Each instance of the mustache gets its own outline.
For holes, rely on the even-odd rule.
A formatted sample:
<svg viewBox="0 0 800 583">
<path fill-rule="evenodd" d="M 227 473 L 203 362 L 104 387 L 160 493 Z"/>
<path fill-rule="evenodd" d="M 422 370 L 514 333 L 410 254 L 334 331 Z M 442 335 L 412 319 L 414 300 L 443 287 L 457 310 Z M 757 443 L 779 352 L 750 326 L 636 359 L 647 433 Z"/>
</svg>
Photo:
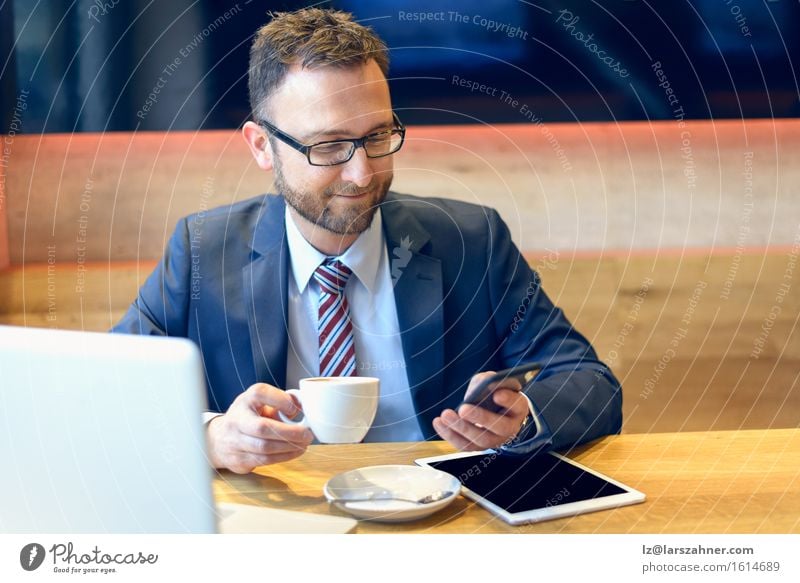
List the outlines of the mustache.
<svg viewBox="0 0 800 583">
<path fill-rule="evenodd" d="M 361 188 L 352 184 L 346 184 L 329 187 L 324 191 L 327 196 L 345 195 L 348 196 L 357 196 L 373 192 L 377 184 L 373 182 L 368 186 Z"/>
</svg>

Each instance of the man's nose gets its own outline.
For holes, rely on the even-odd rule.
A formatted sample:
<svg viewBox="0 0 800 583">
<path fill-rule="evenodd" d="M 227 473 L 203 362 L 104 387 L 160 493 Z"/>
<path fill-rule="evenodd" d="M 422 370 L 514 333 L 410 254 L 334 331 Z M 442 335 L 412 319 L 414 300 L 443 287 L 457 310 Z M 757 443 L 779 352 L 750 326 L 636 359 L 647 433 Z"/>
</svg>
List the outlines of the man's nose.
<svg viewBox="0 0 800 583">
<path fill-rule="evenodd" d="M 342 171 L 341 175 L 343 180 L 354 184 L 360 187 L 365 187 L 371 182 L 374 172 L 371 164 L 372 160 L 368 158 L 363 147 L 357 148 L 352 157 L 349 161 L 342 165 Z"/>
</svg>

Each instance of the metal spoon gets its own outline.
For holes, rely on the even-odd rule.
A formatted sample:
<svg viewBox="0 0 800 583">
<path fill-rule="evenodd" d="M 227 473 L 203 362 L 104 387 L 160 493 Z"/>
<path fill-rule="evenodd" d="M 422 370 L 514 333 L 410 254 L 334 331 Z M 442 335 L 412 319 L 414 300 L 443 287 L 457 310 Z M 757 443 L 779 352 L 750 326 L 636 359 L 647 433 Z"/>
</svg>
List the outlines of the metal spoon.
<svg viewBox="0 0 800 583">
<path fill-rule="evenodd" d="M 413 499 L 409 498 L 391 495 L 386 496 L 378 494 L 367 497 L 351 498 L 345 498 L 335 499 L 331 501 L 332 503 L 345 504 L 352 502 L 388 501 L 401 501 L 424 505 L 440 501 L 453 495 L 453 491 L 439 490 L 417 499 Z"/>
</svg>

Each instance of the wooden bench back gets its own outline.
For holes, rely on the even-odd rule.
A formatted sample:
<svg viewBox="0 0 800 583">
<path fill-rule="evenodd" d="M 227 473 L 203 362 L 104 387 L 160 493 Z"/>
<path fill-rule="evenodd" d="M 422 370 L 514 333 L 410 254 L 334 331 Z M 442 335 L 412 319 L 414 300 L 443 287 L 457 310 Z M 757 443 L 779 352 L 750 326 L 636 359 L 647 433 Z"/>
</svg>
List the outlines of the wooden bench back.
<svg viewBox="0 0 800 583">
<path fill-rule="evenodd" d="M 800 119 L 708 122 L 608 123 L 528 125 L 410 127 L 406 146 L 396 157 L 394 190 L 420 195 L 441 196 L 486 204 L 498 208 L 523 251 L 546 250 L 654 249 L 659 247 L 736 246 L 747 203 L 756 201 L 749 215 L 747 245 L 790 244 L 796 232 L 800 206 Z M 179 216 L 271 191 L 273 177 L 257 168 L 237 130 L 226 131 L 15 136 L 10 147 L 9 167 L 3 178 L 0 205 L 8 223 L 8 254 L 12 264 L 46 261 L 53 256 L 60 262 L 146 260 L 158 258 Z M 743 175 L 750 170 L 752 182 Z"/>
</svg>

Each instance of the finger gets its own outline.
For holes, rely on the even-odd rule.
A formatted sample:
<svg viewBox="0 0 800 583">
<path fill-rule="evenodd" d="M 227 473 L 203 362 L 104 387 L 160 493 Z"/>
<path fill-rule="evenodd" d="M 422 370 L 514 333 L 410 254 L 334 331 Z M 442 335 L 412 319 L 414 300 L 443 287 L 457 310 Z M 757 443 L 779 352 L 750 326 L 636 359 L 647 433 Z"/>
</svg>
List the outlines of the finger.
<svg viewBox="0 0 800 583">
<path fill-rule="evenodd" d="M 447 425 L 443 425 L 445 433 L 446 431 L 449 436 L 448 441 L 453 444 L 459 444 L 458 447 L 463 451 L 480 451 L 488 449 L 481 444 L 476 444 L 453 428 Z"/>
<path fill-rule="evenodd" d="M 463 405 L 458 412 L 459 416 L 470 423 L 479 425 L 498 435 L 507 437 L 516 432 L 524 419 L 521 415 L 509 412 L 505 413 L 497 414 L 482 408 L 470 405 Z"/>
<path fill-rule="evenodd" d="M 248 388 L 242 396 L 245 402 L 253 410 L 258 412 L 266 405 L 279 410 L 289 417 L 294 417 L 300 410 L 294 398 L 284 391 L 266 383 L 256 383 Z"/>
<path fill-rule="evenodd" d="M 528 401 L 522 393 L 515 390 L 499 389 L 493 396 L 494 402 L 503 407 L 509 412 L 517 416 L 527 416 L 530 411 Z"/>
<path fill-rule="evenodd" d="M 494 419 L 493 415 L 497 415 L 506 417 L 511 416 L 515 417 L 526 416 L 529 411 L 528 401 L 524 395 L 518 391 L 504 388 L 500 388 L 492 394 L 493 401 L 503 409 L 500 413 L 495 413 L 484 408 L 466 404 L 459 407 L 459 414 L 463 417 L 463 413 L 467 411 L 474 411 L 476 418 L 472 421 L 486 425 Z M 485 424 L 476 417 L 480 415 L 486 422 Z M 484 416 L 484 412 L 489 414 L 489 416 Z"/>
<path fill-rule="evenodd" d="M 451 410 L 444 410 L 440 418 L 450 430 L 454 431 L 474 444 L 481 449 L 491 448 L 501 444 L 505 441 L 505 438 L 485 428 L 481 428 L 459 417 L 458 414 Z"/>
<path fill-rule="evenodd" d="M 493 391 L 496 391 L 500 389 L 509 389 L 518 392 L 522 390 L 522 385 L 519 379 L 515 377 L 510 377 L 505 379 L 491 384 L 490 386 Z"/>
<path fill-rule="evenodd" d="M 234 447 L 245 453 L 261 455 L 271 455 L 294 452 L 302 452 L 306 450 L 307 444 L 278 440 L 262 439 L 246 435 L 241 435 Z"/>
<path fill-rule="evenodd" d="M 280 419 L 279 413 L 283 413 L 276 408 L 268 405 L 263 405 L 258 412 L 260 416 L 269 418 L 277 420 L 281 420 Z M 297 415 L 297 413 L 294 415 L 288 415 L 284 414 L 284 416 L 290 419 L 294 419 Z"/>
<path fill-rule="evenodd" d="M 304 449 L 303 451 L 291 452 L 277 454 L 270 456 L 270 463 L 279 463 L 286 462 L 301 456 L 305 451 Z"/>
<path fill-rule="evenodd" d="M 468 385 L 467 392 L 473 389 L 487 378 L 495 374 L 495 371 L 483 371 L 472 376 Z"/>
<path fill-rule="evenodd" d="M 301 425 L 293 425 L 276 420 L 255 415 L 240 418 L 238 428 L 241 433 L 253 437 L 268 440 L 275 440 L 284 441 L 307 445 L 313 441 L 313 435 L 309 429 Z"/>
<path fill-rule="evenodd" d="M 522 385 L 520 381 L 517 377 L 508 377 L 508 378 L 492 383 L 489 386 L 490 390 L 495 390 L 499 388 L 506 388 L 518 391 L 522 390 Z M 496 371 L 483 371 L 472 376 L 467 391 L 472 389 L 486 379 L 496 374 Z"/>
<path fill-rule="evenodd" d="M 445 425 L 439 417 L 438 417 L 433 420 L 433 426 L 439 436 L 446 441 L 458 449 L 464 451 L 469 451 L 474 449 L 474 445 L 465 438 Z"/>
</svg>

